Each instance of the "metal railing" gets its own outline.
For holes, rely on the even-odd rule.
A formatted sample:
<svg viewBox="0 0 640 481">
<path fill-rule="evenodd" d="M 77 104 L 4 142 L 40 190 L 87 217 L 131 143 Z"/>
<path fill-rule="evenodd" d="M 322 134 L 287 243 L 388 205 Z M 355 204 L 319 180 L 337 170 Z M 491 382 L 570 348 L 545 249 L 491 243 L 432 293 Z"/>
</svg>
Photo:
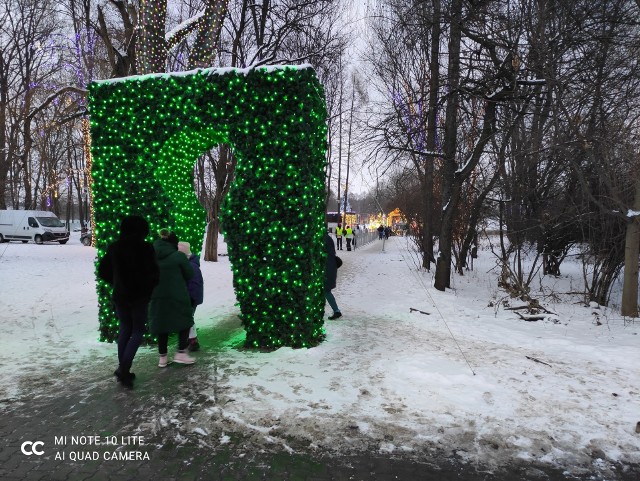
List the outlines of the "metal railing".
<svg viewBox="0 0 640 481">
<path fill-rule="evenodd" d="M 374 240 L 378 240 L 378 232 L 376 231 L 371 232 L 367 230 L 355 231 L 354 235 L 356 242 L 355 250 L 356 249 L 363 247 Z M 346 242 L 346 238 L 343 234 L 342 242 L 343 244 L 343 250 L 346 249 L 347 244 Z M 335 234 L 336 232 L 332 232 L 331 235 L 335 242 L 336 239 Z M 337 240 L 336 245 L 337 247 Z"/>
</svg>

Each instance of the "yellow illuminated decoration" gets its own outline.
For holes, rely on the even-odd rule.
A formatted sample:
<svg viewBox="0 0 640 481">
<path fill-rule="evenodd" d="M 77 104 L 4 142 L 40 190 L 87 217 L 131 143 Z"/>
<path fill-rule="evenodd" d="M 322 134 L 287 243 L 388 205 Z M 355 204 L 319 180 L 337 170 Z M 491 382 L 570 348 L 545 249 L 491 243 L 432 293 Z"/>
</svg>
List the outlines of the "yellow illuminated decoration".
<svg viewBox="0 0 640 481">
<path fill-rule="evenodd" d="M 85 160 L 85 172 L 87 179 L 87 194 L 89 198 L 90 213 L 89 218 L 90 230 L 95 233 L 93 203 L 92 188 L 93 184 L 92 175 L 91 137 L 90 130 L 90 121 L 84 116 L 81 123 L 81 131 L 82 131 Z M 92 237 L 91 245 L 95 245 L 95 234 Z"/>
<path fill-rule="evenodd" d="M 93 198 L 96 246 L 99 260 L 104 254 L 107 245 L 116 239 L 121 218 L 131 214 L 142 215 L 149 221 L 153 235 L 160 227 L 169 226 L 197 252 L 201 249 L 207 215 L 195 196 L 193 184 L 193 166 L 200 155 L 221 143 L 229 143 L 237 159 L 236 178 L 223 207 L 221 222 L 234 275 L 234 286 L 246 335 L 246 346 L 272 350 L 280 346 L 307 347 L 319 343 L 323 338 L 324 292 L 324 168 L 326 131 L 325 122 L 326 112 L 322 88 L 311 67 L 283 67 L 252 69 L 203 69 L 177 75 L 153 74 L 90 84 L 89 108 L 91 113 Z M 110 287 L 98 280 L 99 311 L 101 340 L 112 342 L 117 337 L 118 325 L 110 301 Z"/>
</svg>

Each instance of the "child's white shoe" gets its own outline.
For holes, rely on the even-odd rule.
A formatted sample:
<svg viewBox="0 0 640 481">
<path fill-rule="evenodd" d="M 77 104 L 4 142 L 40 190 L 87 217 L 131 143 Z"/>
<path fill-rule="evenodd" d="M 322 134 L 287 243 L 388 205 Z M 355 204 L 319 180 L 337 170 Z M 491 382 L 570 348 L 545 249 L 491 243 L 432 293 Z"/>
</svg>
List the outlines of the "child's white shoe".
<svg viewBox="0 0 640 481">
<path fill-rule="evenodd" d="M 175 355 L 173 361 L 177 363 L 184 364 L 194 364 L 195 362 L 195 358 L 193 358 L 183 351 L 178 351 Z"/>
<path fill-rule="evenodd" d="M 167 366 L 168 362 L 168 358 L 167 354 L 163 354 L 165 355 L 160 355 L 158 366 L 160 368 L 164 368 Z"/>
</svg>

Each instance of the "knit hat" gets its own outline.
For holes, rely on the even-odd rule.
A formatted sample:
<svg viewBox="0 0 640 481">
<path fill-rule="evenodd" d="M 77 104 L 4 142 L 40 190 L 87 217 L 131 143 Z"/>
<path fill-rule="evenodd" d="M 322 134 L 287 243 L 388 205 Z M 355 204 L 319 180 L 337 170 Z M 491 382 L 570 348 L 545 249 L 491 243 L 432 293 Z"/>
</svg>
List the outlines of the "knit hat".
<svg viewBox="0 0 640 481">
<path fill-rule="evenodd" d="M 172 244 L 177 248 L 178 246 L 179 240 L 176 234 L 168 228 L 161 228 L 158 232 L 160 238 L 171 243 Z"/>
<path fill-rule="evenodd" d="M 190 245 L 188 242 L 179 242 L 178 245 L 178 250 L 182 252 L 188 257 L 190 257 L 191 256 Z"/>
<path fill-rule="evenodd" d="M 174 232 L 170 232 L 166 240 L 172 244 L 177 248 L 179 243 L 179 240 L 177 236 Z"/>
<path fill-rule="evenodd" d="M 149 224 L 143 217 L 135 215 L 130 215 L 123 219 L 120 226 L 120 237 L 124 239 L 133 239 L 142 241 L 149 233 Z"/>
</svg>

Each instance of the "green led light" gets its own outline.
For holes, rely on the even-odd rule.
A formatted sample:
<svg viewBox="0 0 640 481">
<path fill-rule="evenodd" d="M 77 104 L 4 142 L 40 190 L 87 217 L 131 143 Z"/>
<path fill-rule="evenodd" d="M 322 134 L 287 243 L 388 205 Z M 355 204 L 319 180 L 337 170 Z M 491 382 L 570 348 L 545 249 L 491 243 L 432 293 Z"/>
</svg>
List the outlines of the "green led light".
<svg viewBox="0 0 640 481">
<path fill-rule="evenodd" d="M 324 337 L 323 322 L 325 301 L 323 288 L 324 262 L 323 244 L 324 222 L 325 107 L 322 87 L 312 69 L 254 69 L 248 72 L 203 70 L 191 75 L 133 77 L 116 82 L 91 84 L 89 107 L 91 113 L 93 194 L 98 260 L 103 257 L 107 245 L 117 237 L 120 220 L 126 214 L 140 214 L 150 222 L 152 235 L 161 227 L 168 226 L 191 245 L 194 252 L 199 252 L 206 227 L 206 213 L 197 200 L 193 185 L 193 166 L 200 155 L 221 143 L 229 143 L 237 160 L 236 178 L 222 207 L 221 222 L 232 266 L 234 287 L 246 335 L 245 346 L 269 350 L 283 346 L 306 347 L 317 345 Z M 111 305 L 109 285 L 97 281 L 101 340 L 111 342 L 117 338 L 118 323 Z"/>
</svg>

